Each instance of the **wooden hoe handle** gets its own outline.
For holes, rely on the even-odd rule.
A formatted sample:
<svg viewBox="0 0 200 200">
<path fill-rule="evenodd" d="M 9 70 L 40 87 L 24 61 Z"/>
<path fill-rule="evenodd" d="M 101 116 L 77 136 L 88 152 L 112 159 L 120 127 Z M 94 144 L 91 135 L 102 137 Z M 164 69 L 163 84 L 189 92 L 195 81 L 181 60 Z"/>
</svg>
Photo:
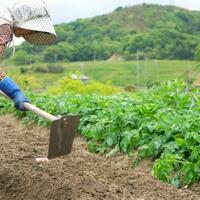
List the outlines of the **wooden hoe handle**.
<svg viewBox="0 0 200 200">
<path fill-rule="evenodd" d="M 39 116 L 40 116 L 49 121 L 54 121 L 58 119 L 59 119 L 59 118 L 46 112 L 43 110 L 37 107 L 36 106 L 26 102 L 25 101 L 24 106 L 26 109 L 27 110 L 32 112 Z M 11 100 L 5 93 L 0 90 L 0 95 L 4 96 L 5 97 L 10 100 Z"/>
</svg>

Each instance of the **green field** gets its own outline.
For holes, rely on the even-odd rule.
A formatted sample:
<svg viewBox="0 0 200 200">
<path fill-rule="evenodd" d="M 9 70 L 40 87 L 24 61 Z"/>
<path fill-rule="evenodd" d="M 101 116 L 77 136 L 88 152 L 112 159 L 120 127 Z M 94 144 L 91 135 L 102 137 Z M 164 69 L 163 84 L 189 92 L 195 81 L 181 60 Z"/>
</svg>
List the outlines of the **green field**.
<svg viewBox="0 0 200 200">
<path fill-rule="evenodd" d="M 137 61 L 129 61 L 111 62 L 107 61 L 95 62 L 84 62 L 62 63 L 58 63 L 55 65 L 64 67 L 64 72 L 55 74 L 49 73 L 34 73 L 30 71 L 22 75 L 22 77 L 25 76 L 25 77 L 30 76 L 34 77 L 39 84 L 40 84 L 42 88 L 46 88 L 47 86 L 54 85 L 59 79 L 67 74 L 78 73 L 82 73 L 92 79 L 103 83 L 111 81 L 114 86 L 126 87 L 127 86 L 135 86 L 139 84 L 140 88 L 146 85 L 150 85 L 156 82 L 161 82 L 165 80 L 170 80 L 183 77 L 183 78 L 187 78 L 187 74 L 191 73 L 194 68 L 196 63 L 192 61 L 188 61 L 156 60 L 146 61 L 140 61 L 137 74 Z M 20 73 L 20 67 L 5 67 L 5 71 L 11 75 L 16 76 L 16 74 Z M 44 66 L 44 64 L 35 64 L 32 68 L 39 66 Z M 22 66 L 25 68 L 30 68 L 30 66 Z"/>
<path fill-rule="evenodd" d="M 89 152 L 107 154 L 107 157 L 113 156 L 119 153 L 128 155 L 133 166 L 137 166 L 142 159 L 152 159 L 152 174 L 161 180 L 169 183 L 176 187 L 188 186 L 194 183 L 199 183 L 200 179 L 200 119 L 199 115 L 200 105 L 200 96 L 199 89 L 191 87 L 184 82 L 176 80 L 170 82 L 166 82 L 150 89 L 145 92 L 140 92 L 136 98 L 131 95 L 122 93 L 108 96 L 104 96 L 93 93 L 82 95 L 68 92 L 64 94 L 57 92 L 56 96 L 46 93 L 42 94 L 38 94 L 27 92 L 27 95 L 33 104 L 56 116 L 61 116 L 73 114 L 78 114 L 81 118 L 78 131 L 87 143 Z M 40 125 L 48 125 L 47 121 L 37 116 L 31 112 L 23 113 L 18 111 L 11 106 L 11 102 L 2 97 L 0 99 L 2 107 L 0 111 L 0 114 L 13 113 L 22 118 L 23 123 L 29 123 L 36 122 Z"/>
<path fill-rule="evenodd" d="M 136 61 L 108 62 L 88 62 L 82 63 L 84 66 L 84 73 L 91 78 L 101 82 L 112 81 L 113 85 L 119 86 L 136 85 L 137 81 L 137 63 Z M 141 86 L 144 85 L 145 81 L 153 81 L 151 82 L 159 81 L 175 79 L 180 77 L 187 72 L 193 69 L 195 63 L 191 61 L 174 61 L 164 60 L 160 61 L 158 60 L 156 61 L 146 61 L 148 62 L 140 61 L 139 64 L 139 83 Z M 70 63 L 65 65 L 67 71 L 71 72 L 72 71 L 80 70 L 81 63 Z"/>
<path fill-rule="evenodd" d="M 79 133 L 87 140 L 88 150 L 92 152 L 105 153 L 109 157 L 115 155 L 120 152 L 129 156 L 134 167 L 143 159 L 152 159 L 153 163 L 152 174 L 161 180 L 169 183 L 176 187 L 188 186 L 199 182 L 200 178 L 200 150 L 199 146 L 200 142 L 199 132 L 200 128 L 199 123 L 200 98 L 199 89 L 191 87 L 185 82 L 178 80 L 163 83 L 142 92 L 126 93 L 120 91 L 113 95 L 106 95 L 98 94 L 96 89 L 90 90 L 83 94 L 75 91 L 81 87 L 86 88 L 93 83 L 86 86 L 82 84 L 75 86 L 79 82 L 67 78 L 67 81 L 56 87 L 56 82 L 67 74 L 78 73 L 83 73 L 92 79 L 101 82 L 112 81 L 115 86 L 125 87 L 129 85 L 133 86 L 137 85 L 137 62 L 122 62 L 94 62 L 72 63 L 56 63 L 57 67 L 62 66 L 65 70 L 61 73 L 33 73 L 34 69 L 38 67 L 42 68 L 46 65 L 35 65 L 29 72 L 20 74 L 20 67 L 6 67 L 5 71 L 19 83 L 22 82 L 34 91 L 26 91 L 26 94 L 33 104 L 41 108 L 54 115 L 78 114 L 82 117 L 79 127 Z M 139 63 L 139 86 L 142 87 L 146 83 L 151 84 L 165 80 L 180 79 L 198 79 L 199 75 L 199 71 L 195 62 L 189 61 L 164 61 L 151 61 Z M 13 113 L 22 118 L 24 123 L 28 123 L 34 121 L 41 125 L 47 125 L 47 122 L 30 112 L 25 115 L 15 110 L 9 101 L 2 97 L 1 102 L 3 106 L 1 110 L 0 114 Z M 49 86 L 53 86 L 57 89 L 54 95 L 49 91 L 45 92 Z M 70 81 L 74 81 L 71 88 L 66 86 Z M 31 66 L 22 66 L 26 71 Z M 35 89 L 36 84 L 39 84 L 39 88 Z M 44 91 L 44 93 L 38 93 L 35 91 Z"/>
</svg>

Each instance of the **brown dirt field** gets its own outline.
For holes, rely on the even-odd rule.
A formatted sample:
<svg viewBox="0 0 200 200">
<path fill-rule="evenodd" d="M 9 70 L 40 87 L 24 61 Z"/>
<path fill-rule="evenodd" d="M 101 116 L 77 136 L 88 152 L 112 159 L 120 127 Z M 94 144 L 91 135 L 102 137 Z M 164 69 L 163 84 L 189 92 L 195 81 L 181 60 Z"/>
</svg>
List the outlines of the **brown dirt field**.
<svg viewBox="0 0 200 200">
<path fill-rule="evenodd" d="M 47 163 L 39 163 L 35 162 L 35 158 L 39 155 L 45 155 L 47 150 L 48 136 L 48 129 L 35 126 L 22 126 L 14 117 L 7 115 L 0 118 L 0 200 L 200 200 L 200 186 L 197 184 L 189 189 L 176 189 L 169 185 L 162 183 L 151 176 L 150 169 L 151 162 L 147 161 L 142 162 L 135 170 L 130 167 L 130 161 L 123 154 L 112 158 L 107 158 L 103 155 L 92 154 L 88 152 L 84 140 L 77 136 L 74 143 L 73 152 L 68 156 L 52 160 Z"/>
</svg>

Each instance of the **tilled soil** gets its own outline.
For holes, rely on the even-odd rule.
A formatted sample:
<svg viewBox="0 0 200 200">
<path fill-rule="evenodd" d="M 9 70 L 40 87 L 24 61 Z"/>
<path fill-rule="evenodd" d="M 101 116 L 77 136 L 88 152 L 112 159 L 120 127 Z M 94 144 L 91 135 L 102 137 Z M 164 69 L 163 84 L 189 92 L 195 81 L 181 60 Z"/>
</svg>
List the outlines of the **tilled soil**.
<svg viewBox="0 0 200 200">
<path fill-rule="evenodd" d="M 0 200 L 200 200 L 200 186 L 197 184 L 189 189 L 176 189 L 153 178 L 150 172 L 151 164 L 148 160 L 143 162 L 135 169 L 131 168 L 130 161 L 123 154 L 112 158 L 107 158 L 103 155 L 92 154 L 88 152 L 84 140 L 77 136 L 74 143 L 73 152 L 68 156 L 42 163 L 35 162 L 35 158 L 46 154 L 47 150 L 48 138 L 49 130 L 35 126 L 22 126 L 14 117 L 7 115 L 0 118 Z"/>
</svg>

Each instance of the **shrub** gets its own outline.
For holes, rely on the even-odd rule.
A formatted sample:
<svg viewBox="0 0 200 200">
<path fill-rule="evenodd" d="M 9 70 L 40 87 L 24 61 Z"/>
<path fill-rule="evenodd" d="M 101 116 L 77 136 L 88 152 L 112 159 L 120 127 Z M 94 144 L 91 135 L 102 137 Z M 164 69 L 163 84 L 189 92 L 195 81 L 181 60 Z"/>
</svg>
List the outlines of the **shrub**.
<svg viewBox="0 0 200 200">
<path fill-rule="evenodd" d="M 72 92 L 80 94 L 88 94 L 95 93 L 104 95 L 108 95 L 120 92 L 121 91 L 122 91 L 121 89 L 114 87 L 109 83 L 104 84 L 91 80 L 93 81 L 89 81 L 89 84 L 85 85 L 81 80 L 74 80 L 69 77 L 70 76 L 66 76 L 58 82 L 57 85 L 54 86 L 49 88 L 48 90 L 50 94 L 57 95 L 62 95 L 67 92 Z"/>
<path fill-rule="evenodd" d="M 64 71 L 64 67 L 60 66 L 56 66 L 52 64 L 49 64 L 45 66 L 39 66 L 35 67 L 33 71 L 39 73 L 63 73 Z"/>
</svg>

